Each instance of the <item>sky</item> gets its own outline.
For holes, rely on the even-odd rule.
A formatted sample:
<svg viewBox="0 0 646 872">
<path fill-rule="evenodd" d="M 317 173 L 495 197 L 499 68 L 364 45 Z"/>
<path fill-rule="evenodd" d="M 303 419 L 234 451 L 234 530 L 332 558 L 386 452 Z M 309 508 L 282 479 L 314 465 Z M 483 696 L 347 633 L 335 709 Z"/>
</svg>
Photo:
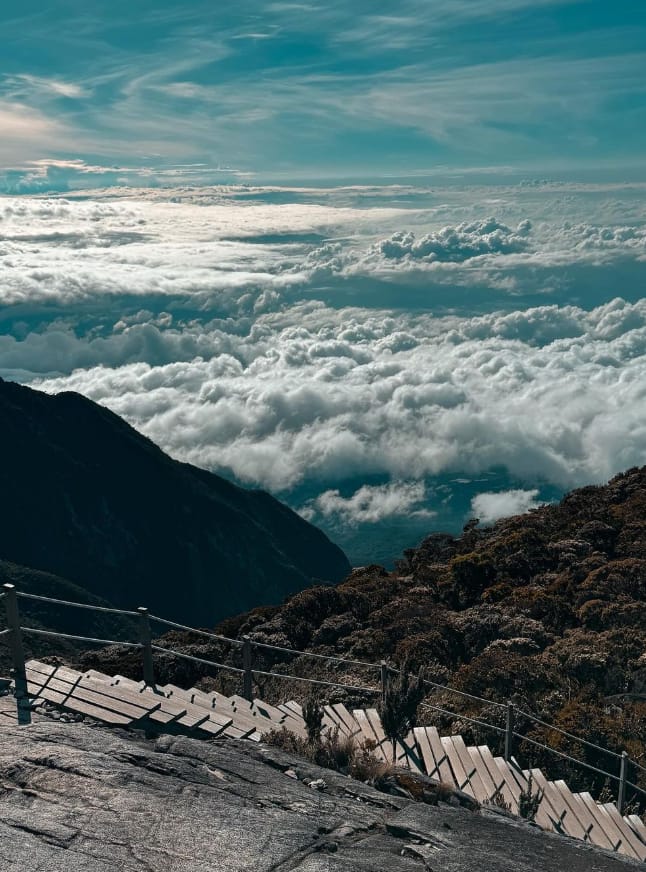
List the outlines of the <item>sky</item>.
<svg viewBox="0 0 646 872">
<path fill-rule="evenodd" d="M 646 459 L 646 86 L 646 16 L 641 3 L 541 0 L 414 0 L 301 3 L 240 0 L 236 4 L 53 0 L 47 4 L 26 2 L 0 6 L 0 376 L 47 391 L 76 390 L 110 407 L 172 455 L 249 486 L 265 488 L 325 530 L 358 563 L 391 560 L 433 530 L 457 531 L 474 515 L 484 523 L 557 499 L 570 488 L 600 482 Z"/>
<path fill-rule="evenodd" d="M 646 151 L 646 11 L 641 0 L 426 0 L 291 2 L 276 0 L 239 0 L 235 3 L 104 0 L 28 0 L 0 5 L 3 46 L 0 71 L 0 188 L 13 192 L 124 184 L 213 183 L 255 176 L 256 180 L 384 176 L 463 171 L 479 172 L 600 170 L 636 174 L 643 170 Z"/>
</svg>

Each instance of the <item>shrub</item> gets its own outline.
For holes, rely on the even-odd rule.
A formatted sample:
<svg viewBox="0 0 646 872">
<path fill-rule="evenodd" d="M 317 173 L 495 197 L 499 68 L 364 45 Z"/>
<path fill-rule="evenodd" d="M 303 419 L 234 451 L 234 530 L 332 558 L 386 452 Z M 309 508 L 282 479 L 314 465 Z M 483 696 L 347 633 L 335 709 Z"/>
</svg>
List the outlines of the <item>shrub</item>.
<svg viewBox="0 0 646 872">
<path fill-rule="evenodd" d="M 495 807 L 507 812 L 511 812 L 511 804 L 506 801 L 500 787 L 499 787 L 490 798 L 487 804 Z"/>
<path fill-rule="evenodd" d="M 338 725 L 312 741 L 298 736 L 284 727 L 271 730 L 262 737 L 264 742 L 291 754 L 297 754 L 320 766 L 351 775 L 358 780 L 377 783 L 391 768 L 374 754 L 376 743 L 369 741 L 359 743 L 353 738 L 340 733 Z"/>
<path fill-rule="evenodd" d="M 324 712 L 317 700 L 311 697 L 305 703 L 303 707 L 303 717 L 307 732 L 309 742 L 313 744 L 320 741 Z"/>
<path fill-rule="evenodd" d="M 421 668 L 416 678 L 412 678 L 408 671 L 407 664 L 403 664 L 402 668 L 396 680 L 388 684 L 384 698 L 380 704 L 379 711 L 383 729 L 386 736 L 392 743 L 392 758 L 394 763 L 396 759 L 396 742 L 404 739 L 408 732 L 417 725 L 417 711 L 419 704 L 425 696 L 424 673 Z"/>
<path fill-rule="evenodd" d="M 533 778 L 530 772 L 526 787 L 521 792 L 519 798 L 519 813 L 522 818 L 529 821 L 534 821 L 539 807 L 544 795 L 544 791 L 540 789 L 533 793 Z"/>
</svg>

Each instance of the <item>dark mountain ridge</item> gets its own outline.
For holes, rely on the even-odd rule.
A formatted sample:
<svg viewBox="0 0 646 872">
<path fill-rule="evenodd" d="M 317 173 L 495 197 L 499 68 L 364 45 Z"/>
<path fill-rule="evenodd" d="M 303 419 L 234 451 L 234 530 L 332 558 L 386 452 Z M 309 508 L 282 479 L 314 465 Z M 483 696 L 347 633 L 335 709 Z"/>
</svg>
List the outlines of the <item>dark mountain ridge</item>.
<svg viewBox="0 0 646 872">
<path fill-rule="evenodd" d="M 243 489 L 220 477 L 171 458 L 111 411 L 75 393 L 49 395 L 0 379 L 0 559 L 53 573 L 120 607 L 131 608 L 141 604 L 179 621 L 208 623 L 263 603 L 274 603 L 317 580 L 338 582 L 351 568 L 342 552 L 321 532 L 264 491 Z"/>
</svg>

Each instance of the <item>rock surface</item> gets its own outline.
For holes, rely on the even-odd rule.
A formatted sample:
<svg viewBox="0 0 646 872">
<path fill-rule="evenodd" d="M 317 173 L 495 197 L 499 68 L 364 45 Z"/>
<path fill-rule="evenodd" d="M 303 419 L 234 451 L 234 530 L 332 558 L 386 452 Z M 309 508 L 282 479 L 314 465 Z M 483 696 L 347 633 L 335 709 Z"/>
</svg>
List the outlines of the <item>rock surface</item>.
<svg viewBox="0 0 646 872">
<path fill-rule="evenodd" d="M 132 610 L 142 603 L 163 616 L 182 622 L 204 624 L 264 603 L 276 603 L 318 579 L 328 582 L 340 581 L 350 568 L 346 557 L 325 535 L 266 492 L 241 488 L 218 476 L 172 459 L 108 409 L 72 392 L 52 396 L 0 379 L 0 558 L 30 568 L 53 573 L 118 606 Z M 61 581 L 53 578 L 50 595 L 61 595 Z"/>
<path fill-rule="evenodd" d="M 3 725 L 0 731 L 0 868 L 5 872 L 106 872 L 117 868 L 126 872 L 372 872 L 383 869 L 389 872 L 554 872 L 619 872 L 637 864 L 491 812 L 472 812 L 448 806 L 430 807 L 380 793 L 363 784 L 290 757 L 274 749 L 230 740 L 206 742 L 168 736 L 153 740 L 82 724 L 40 723 L 24 728 Z M 312 790 L 307 783 L 323 777 L 326 790 Z M 297 778 L 284 774 L 291 768 Z"/>
</svg>

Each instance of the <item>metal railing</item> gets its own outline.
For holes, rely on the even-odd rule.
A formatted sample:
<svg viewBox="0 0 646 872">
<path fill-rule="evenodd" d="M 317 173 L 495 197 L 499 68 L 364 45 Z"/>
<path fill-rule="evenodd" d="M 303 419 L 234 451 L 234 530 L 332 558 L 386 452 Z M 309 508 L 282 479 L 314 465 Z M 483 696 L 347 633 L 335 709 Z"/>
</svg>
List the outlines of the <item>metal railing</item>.
<svg viewBox="0 0 646 872">
<path fill-rule="evenodd" d="M 11 584 L 4 584 L 0 599 L 4 599 L 7 629 L 0 631 L 0 642 L 8 646 L 12 660 L 17 704 L 22 715 L 21 722 L 29 722 L 28 689 L 23 641 L 23 634 L 102 645 L 118 645 L 141 650 L 144 684 L 155 687 L 154 653 L 168 655 L 242 676 L 242 695 L 251 702 L 253 698 L 253 678 L 259 676 L 306 683 L 359 693 L 385 697 L 391 675 L 401 675 L 401 671 L 383 661 L 377 663 L 293 649 L 252 640 L 249 636 L 235 639 L 152 615 L 143 606 L 133 611 L 86 604 L 20 592 Z M 504 727 L 427 702 L 421 703 L 421 708 L 438 712 L 504 736 L 504 759 L 509 762 L 512 758 L 514 739 L 527 743 L 618 783 L 616 808 L 623 814 L 627 787 L 646 797 L 646 790 L 628 779 L 629 765 L 646 773 L 646 767 L 628 757 L 627 752 L 618 753 L 577 736 L 547 722 L 509 702 L 502 702 L 485 698 L 425 679 L 423 684 L 435 690 L 506 711 Z M 137 642 L 90 637 L 21 625 L 18 598 L 44 603 L 82 609 L 139 619 L 139 638 Z M 374 670 L 379 676 L 374 687 L 343 683 L 255 668 L 253 653 L 255 649 L 270 651 Z M 242 667 L 219 662 L 154 644 L 152 639 L 151 622 L 240 648 L 242 653 Z M 619 774 L 604 770 L 516 731 L 515 724 L 519 716 L 621 762 Z"/>
</svg>

